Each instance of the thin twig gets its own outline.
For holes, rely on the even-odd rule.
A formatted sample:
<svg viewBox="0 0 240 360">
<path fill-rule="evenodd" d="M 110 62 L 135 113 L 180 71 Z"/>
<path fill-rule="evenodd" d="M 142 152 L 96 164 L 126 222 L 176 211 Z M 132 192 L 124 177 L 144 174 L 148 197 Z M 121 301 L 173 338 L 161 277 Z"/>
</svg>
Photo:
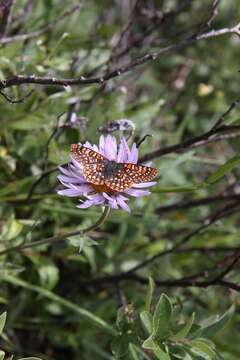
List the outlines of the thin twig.
<svg viewBox="0 0 240 360">
<path fill-rule="evenodd" d="M 32 90 L 27 93 L 27 94 L 20 98 L 16 99 L 14 99 L 12 98 L 2 91 L 0 91 L 0 95 L 4 97 L 4 99 L 8 101 L 9 103 L 14 104 L 20 103 L 24 102 L 27 98 L 31 96 L 34 91 L 35 90 Z"/>
<path fill-rule="evenodd" d="M 6 79 L 0 81 L 0 89 L 23 84 L 35 84 L 61 86 L 86 85 L 91 84 L 102 84 L 107 81 L 114 78 L 133 70 L 135 68 L 147 63 L 151 61 L 157 60 L 164 54 L 178 50 L 201 40 L 220 36 L 235 33 L 240 35 L 240 23 L 230 28 L 224 28 L 216 30 L 212 30 L 208 32 L 201 34 L 192 39 L 186 39 L 178 43 L 161 48 L 159 51 L 153 52 L 148 53 L 131 61 L 124 65 L 117 68 L 111 72 L 95 77 L 91 77 L 81 76 L 78 78 L 64 79 L 60 79 L 53 77 L 40 77 L 33 75 L 16 75 L 10 78 Z"/>
<path fill-rule="evenodd" d="M 60 16 L 55 19 L 47 25 L 43 27 L 38 30 L 28 33 L 11 36 L 6 37 L 2 37 L 0 40 L 0 45 L 5 45 L 13 42 L 20 41 L 24 41 L 38 37 L 48 32 L 52 29 L 60 22 L 77 11 L 80 10 L 80 4 L 77 4 Z"/>
</svg>

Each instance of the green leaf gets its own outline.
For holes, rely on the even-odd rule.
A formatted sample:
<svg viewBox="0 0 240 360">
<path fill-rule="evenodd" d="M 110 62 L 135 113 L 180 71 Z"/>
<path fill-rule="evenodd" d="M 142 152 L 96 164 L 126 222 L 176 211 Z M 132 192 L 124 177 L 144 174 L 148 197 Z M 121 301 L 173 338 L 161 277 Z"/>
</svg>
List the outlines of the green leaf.
<svg viewBox="0 0 240 360">
<path fill-rule="evenodd" d="M 171 318 L 172 312 L 172 305 L 170 299 L 164 294 L 162 294 L 157 304 L 154 312 L 153 321 L 153 331 L 154 335 L 158 337 L 160 339 L 167 335 L 166 334 L 166 333 L 169 327 L 169 323 Z"/>
<path fill-rule="evenodd" d="M 152 189 L 151 188 L 151 192 L 156 193 L 170 193 L 187 192 L 193 192 L 201 188 L 203 186 L 201 185 L 189 185 L 184 186 L 171 186 L 167 187 L 161 186 L 161 187 L 159 186 Z"/>
<path fill-rule="evenodd" d="M 2 333 L 6 322 L 7 312 L 5 312 L 1 314 L 0 317 L 0 336 Z"/>
<path fill-rule="evenodd" d="M 168 354 L 163 350 L 161 348 L 156 341 L 157 340 L 154 340 L 153 336 L 152 336 L 145 340 L 142 346 L 145 349 L 149 349 L 153 351 L 159 360 L 171 360 Z"/>
<path fill-rule="evenodd" d="M 140 348 L 133 343 L 129 343 L 129 348 L 130 354 L 132 358 L 132 360 L 138 360 L 143 359 L 148 360 L 152 360 L 152 356 L 151 358 Z"/>
<path fill-rule="evenodd" d="M 219 167 L 217 171 L 207 178 L 205 181 L 208 184 L 212 184 L 216 182 L 229 172 L 233 170 L 235 168 L 240 165 L 240 156 L 237 156 L 229 160 L 223 165 Z"/>
<path fill-rule="evenodd" d="M 201 328 L 197 334 L 199 333 L 202 335 L 200 336 L 209 337 L 215 335 L 218 331 L 222 329 L 231 318 L 235 310 L 235 308 L 233 304 L 222 316 L 223 317 L 218 318 L 214 321 L 208 325 Z"/>
<path fill-rule="evenodd" d="M 3 360 L 5 356 L 5 352 L 1 350 L 0 351 L 0 360 Z"/>
<path fill-rule="evenodd" d="M 142 323 L 148 334 L 151 334 L 153 330 L 153 318 L 150 312 L 148 311 L 144 311 L 140 313 L 140 318 Z"/>
<path fill-rule="evenodd" d="M 132 343 L 130 343 L 129 346 L 129 350 L 132 360 L 139 360 L 139 358 L 137 352 L 135 348 L 135 345 Z"/>
<path fill-rule="evenodd" d="M 171 336 L 171 339 L 175 341 L 178 341 L 182 339 L 186 338 L 186 337 L 191 329 L 194 322 L 195 317 L 195 313 L 193 313 L 191 317 L 188 320 L 181 330 L 178 331 L 175 335 Z"/>
<path fill-rule="evenodd" d="M 202 357 L 207 360 L 211 360 L 216 358 L 216 353 L 212 347 L 204 340 L 206 339 L 199 339 L 191 341 L 190 346 L 191 344 L 191 349 L 198 355 Z"/>
<path fill-rule="evenodd" d="M 99 245 L 99 243 L 92 239 L 88 236 L 85 234 L 81 234 L 83 235 L 72 236 L 67 238 L 72 246 L 77 247 L 79 252 L 79 253 L 83 251 L 86 247 L 90 247 L 92 246 Z"/>
<path fill-rule="evenodd" d="M 152 298 L 155 286 L 154 280 L 153 280 L 151 276 L 149 278 L 149 282 L 148 286 L 147 293 L 145 301 L 145 309 L 146 311 L 150 311 L 151 301 L 152 303 Z"/>
<path fill-rule="evenodd" d="M 125 334 L 123 334 L 115 338 L 111 345 L 112 353 L 113 351 L 114 356 L 118 359 L 124 356 L 125 356 L 128 351 L 129 337 Z"/>
<path fill-rule="evenodd" d="M 42 359 L 35 357 L 28 357 L 26 358 L 22 358 L 18 360 L 42 360 Z"/>
<path fill-rule="evenodd" d="M 23 226 L 20 222 L 15 219 L 13 215 L 11 216 L 10 216 L 8 220 L 4 225 L 2 230 L 1 239 L 5 240 L 3 241 L 15 239 L 19 235 L 22 230 Z"/>
<path fill-rule="evenodd" d="M 13 121 L 8 123 L 7 126 L 9 128 L 17 130 L 29 131 L 39 129 L 44 127 L 46 122 L 49 122 L 49 119 L 48 119 L 39 113 L 37 114 L 31 114 L 25 117 L 24 119 L 20 120 Z"/>
</svg>

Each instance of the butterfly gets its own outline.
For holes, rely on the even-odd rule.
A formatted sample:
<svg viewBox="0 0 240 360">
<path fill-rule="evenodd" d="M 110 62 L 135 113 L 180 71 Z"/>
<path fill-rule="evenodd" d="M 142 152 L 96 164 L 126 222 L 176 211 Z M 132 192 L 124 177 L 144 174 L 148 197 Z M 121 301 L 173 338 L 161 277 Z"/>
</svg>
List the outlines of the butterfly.
<svg viewBox="0 0 240 360">
<path fill-rule="evenodd" d="M 129 163 L 118 163 L 115 161 L 108 159 L 99 153 L 80 144 L 71 144 L 71 154 L 74 159 L 82 165 L 82 169 L 85 179 L 90 183 L 97 186 L 102 186 L 111 191 L 117 192 L 121 192 L 131 187 L 135 184 L 151 181 L 157 174 L 157 169 L 150 167 Z"/>
</svg>

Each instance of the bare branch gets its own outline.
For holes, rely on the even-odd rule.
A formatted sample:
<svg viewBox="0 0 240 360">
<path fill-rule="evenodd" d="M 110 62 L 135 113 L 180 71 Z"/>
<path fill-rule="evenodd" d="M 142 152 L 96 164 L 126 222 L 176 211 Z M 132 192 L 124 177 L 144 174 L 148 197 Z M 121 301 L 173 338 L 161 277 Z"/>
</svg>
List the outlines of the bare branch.
<svg viewBox="0 0 240 360">
<path fill-rule="evenodd" d="M 161 48 L 159 51 L 148 53 L 143 56 L 137 58 L 131 62 L 117 68 L 111 72 L 95 77 L 90 77 L 80 76 L 79 78 L 63 79 L 59 79 L 52 77 L 40 77 L 33 75 L 16 75 L 10 78 L 0 81 L 0 89 L 23 84 L 32 84 L 68 86 L 79 85 L 98 84 L 102 84 L 107 81 L 114 78 L 118 77 L 123 74 L 128 72 L 139 66 L 147 63 L 154 60 L 158 60 L 162 55 L 181 49 L 189 45 L 201 40 L 234 33 L 240 33 L 239 26 L 240 28 L 240 23 L 235 26 L 231 28 L 225 28 L 216 30 L 212 30 L 208 32 L 199 35 L 194 38 L 190 39 L 186 39 L 178 43 Z"/>
<path fill-rule="evenodd" d="M 80 9 L 80 4 L 77 4 L 63 14 L 52 21 L 52 22 L 38 30 L 29 33 L 17 35 L 6 37 L 1 38 L 0 41 L 0 45 L 5 45 L 13 42 L 20 41 L 25 41 L 34 38 L 38 37 L 43 34 L 46 33 L 52 29 L 60 22 Z"/>
<path fill-rule="evenodd" d="M 4 35 L 5 34 L 9 23 L 10 23 L 11 15 L 11 11 L 14 4 L 15 0 L 0 0 L 0 42 L 1 40 L 1 39 Z"/>
</svg>

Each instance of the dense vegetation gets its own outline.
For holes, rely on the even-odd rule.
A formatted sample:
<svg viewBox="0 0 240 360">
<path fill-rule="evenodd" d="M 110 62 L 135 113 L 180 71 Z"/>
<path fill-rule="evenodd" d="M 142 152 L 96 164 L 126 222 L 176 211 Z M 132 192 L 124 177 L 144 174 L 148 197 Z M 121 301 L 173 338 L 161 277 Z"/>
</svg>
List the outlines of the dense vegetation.
<svg viewBox="0 0 240 360">
<path fill-rule="evenodd" d="M 239 336 L 240 304 L 239 248 L 240 201 L 239 174 L 240 154 L 239 96 L 240 42 L 240 3 L 236 0 L 115 0 L 90 0 L 78 3 L 74 0 L 2 1 L 0 5 L 0 137 L 0 306 L 1 359 L 22 358 L 33 356 L 48 360 L 78 359 L 139 360 L 213 359 L 236 360 L 240 358 Z M 112 209 L 102 225 L 94 227 L 103 212 L 100 206 L 78 209 L 79 198 L 59 196 L 58 166 L 68 163 L 71 143 L 90 141 L 97 144 L 101 135 L 110 133 L 119 139 L 124 135 L 130 144 L 138 142 L 141 162 L 152 160 L 159 173 L 157 185 L 151 189 L 152 195 L 129 200 L 131 214 L 119 209 Z"/>
</svg>

